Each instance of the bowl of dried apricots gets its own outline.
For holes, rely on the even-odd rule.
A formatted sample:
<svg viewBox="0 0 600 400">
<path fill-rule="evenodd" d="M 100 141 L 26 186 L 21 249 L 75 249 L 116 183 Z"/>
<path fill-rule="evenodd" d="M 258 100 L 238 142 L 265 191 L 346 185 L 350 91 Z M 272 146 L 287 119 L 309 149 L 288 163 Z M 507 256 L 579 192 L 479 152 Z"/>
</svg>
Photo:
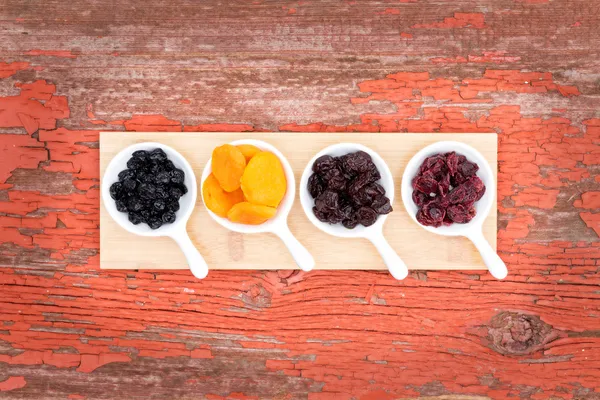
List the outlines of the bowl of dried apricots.
<svg viewBox="0 0 600 400">
<path fill-rule="evenodd" d="M 229 230 L 241 233 L 259 233 L 270 232 L 280 237 L 301 269 L 307 271 L 311 270 L 315 263 L 313 257 L 293 235 L 288 227 L 287 218 L 294 202 L 296 187 L 293 171 L 286 157 L 271 144 L 258 140 L 247 139 L 236 141 L 216 147 L 202 174 L 201 189 L 203 202 L 210 216 L 218 223 Z"/>
</svg>

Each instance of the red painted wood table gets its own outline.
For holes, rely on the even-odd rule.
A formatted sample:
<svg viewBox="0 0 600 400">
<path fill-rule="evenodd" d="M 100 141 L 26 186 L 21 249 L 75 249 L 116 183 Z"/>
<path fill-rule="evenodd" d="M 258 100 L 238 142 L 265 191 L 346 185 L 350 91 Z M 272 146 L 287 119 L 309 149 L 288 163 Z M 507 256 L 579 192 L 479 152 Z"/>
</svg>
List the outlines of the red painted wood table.
<svg viewBox="0 0 600 400">
<path fill-rule="evenodd" d="M 326 1 L 145 1 L 52 2 L 5 0 L 0 7 L 0 367 L 0 397 L 7 399 L 265 399 L 324 399 L 461 398 L 600 399 L 600 100 L 599 81 L 600 15 L 597 2 L 582 0 L 454 0 Z M 493 132 L 499 133 L 498 248 L 511 273 L 505 281 L 496 281 L 484 272 L 414 272 L 402 283 L 383 272 L 212 271 L 205 281 L 194 280 L 188 271 L 99 271 L 98 131 L 226 131 Z"/>
</svg>

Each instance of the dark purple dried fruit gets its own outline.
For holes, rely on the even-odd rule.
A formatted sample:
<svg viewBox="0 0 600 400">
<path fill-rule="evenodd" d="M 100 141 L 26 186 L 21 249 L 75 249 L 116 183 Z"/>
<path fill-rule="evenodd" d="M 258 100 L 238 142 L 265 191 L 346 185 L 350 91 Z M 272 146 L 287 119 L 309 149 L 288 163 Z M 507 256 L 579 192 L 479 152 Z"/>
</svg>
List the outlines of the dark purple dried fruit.
<svg viewBox="0 0 600 400">
<path fill-rule="evenodd" d="M 323 192 L 315 201 L 315 206 L 319 211 L 324 212 L 335 210 L 339 209 L 339 196 L 337 192 L 328 189 Z"/>
<path fill-rule="evenodd" d="M 366 207 L 362 207 L 357 211 L 357 215 L 359 223 L 366 227 L 373 225 L 376 222 L 378 215 L 373 209 Z"/>
<path fill-rule="evenodd" d="M 333 168 L 337 167 L 337 160 L 333 157 L 328 155 L 324 155 L 316 159 L 312 167 L 313 172 L 322 175 L 327 171 Z"/>
<path fill-rule="evenodd" d="M 350 173 L 357 173 L 359 174 L 376 169 L 371 157 L 369 154 L 363 151 L 356 151 L 358 152 L 351 153 L 344 156 L 342 160 L 344 170 Z"/>
<path fill-rule="evenodd" d="M 308 180 L 307 189 L 316 202 L 312 212 L 320 221 L 332 224 L 340 223 L 348 229 L 352 229 L 361 222 L 358 211 L 362 208 L 366 208 L 362 212 L 364 220 L 370 225 L 377 219 L 378 213 L 371 206 L 374 200 L 379 199 L 375 208 L 383 213 L 391 212 L 391 206 L 385 194 L 383 187 L 376 182 L 382 178 L 380 174 L 368 153 L 360 151 L 355 153 L 350 153 L 340 157 L 324 156 L 319 157 L 312 166 L 314 172 Z"/>
<path fill-rule="evenodd" d="M 317 174 L 313 174 L 309 177 L 308 182 L 308 190 L 313 199 L 317 197 L 324 191 L 325 187 L 325 186 L 318 175 Z"/>
<path fill-rule="evenodd" d="M 390 214 L 389 213 L 394 210 L 393 209 L 390 203 L 390 200 L 385 196 L 381 196 L 377 198 L 372 202 L 371 207 L 374 211 L 380 215 Z"/>
</svg>

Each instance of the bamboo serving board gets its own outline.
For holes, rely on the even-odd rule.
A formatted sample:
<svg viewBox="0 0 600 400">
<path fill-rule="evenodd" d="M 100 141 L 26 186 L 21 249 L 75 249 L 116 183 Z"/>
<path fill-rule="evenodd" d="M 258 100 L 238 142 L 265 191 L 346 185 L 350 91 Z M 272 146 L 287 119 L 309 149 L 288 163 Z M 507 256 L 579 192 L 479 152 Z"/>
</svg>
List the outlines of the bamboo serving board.
<svg viewBox="0 0 600 400">
<path fill-rule="evenodd" d="M 154 132 L 102 132 L 100 136 L 100 171 L 101 177 L 111 158 L 128 145 L 146 141 L 160 142 L 172 147 L 186 157 L 194 170 L 199 185 L 202 171 L 216 146 L 235 140 L 249 138 L 263 140 L 276 146 L 288 159 L 295 173 L 297 186 L 302 172 L 315 153 L 329 145 L 342 142 L 354 142 L 364 144 L 379 153 L 389 165 L 395 180 L 394 210 L 389 216 L 384 226 L 384 235 L 410 269 L 451 270 L 458 269 L 473 270 L 485 268 L 479 254 L 468 239 L 460 237 L 446 237 L 430 233 L 416 224 L 406 212 L 401 200 L 400 185 L 404 166 L 417 151 L 435 141 L 452 140 L 464 142 L 479 150 L 488 161 L 495 175 L 497 171 L 497 138 L 496 134 L 317 133 L 248 133 L 180 132 L 176 133 Z M 271 234 L 244 235 L 228 231 L 213 221 L 205 210 L 199 189 L 196 208 L 188 223 L 190 237 L 206 260 L 210 269 L 297 269 L 296 265 L 281 241 Z M 169 238 L 142 237 L 129 233 L 116 224 L 102 205 L 100 215 L 100 267 L 104 269 L 187 269 L 186 260 L 175 243 Z M 363 239 L 348 239 L 332 237 L 314 227 L 304 214 L 297 197 L 288 221 L 290 229 L 298 239 L 312 254 L 316 262 L 316 269 L 363 269 L 373 270 L 386 269 L 380 257 L 371 243 Z M 497 228 L 496 219 L 497 207 L 494 199 L 494 205 L 484 224 L 484 234 L 495 249 Z"/>
</svg>

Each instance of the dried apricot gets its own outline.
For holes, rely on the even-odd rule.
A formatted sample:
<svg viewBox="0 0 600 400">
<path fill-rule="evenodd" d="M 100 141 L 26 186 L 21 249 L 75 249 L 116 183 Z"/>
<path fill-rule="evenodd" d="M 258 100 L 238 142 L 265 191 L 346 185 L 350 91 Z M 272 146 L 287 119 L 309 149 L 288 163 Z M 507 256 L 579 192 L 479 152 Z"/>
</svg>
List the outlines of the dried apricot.
<svg viewBox="0 0 600 400">
<path fill-rule="evenodd" d="M 232 192 L 236 190 L 240 187 L 240 180 L 244 172 L 246 165 L 246 160 L 243 154 L 237 147 L 227 144 L 214 148 L 212 155 L 212 160 L 211 164 L 212 168 L 212 172 L 223 190 L 227 192 Z"/>
<path fill-rule="evenodd" d="M 250 161 L 243 174 L 241 181 L 241 187 L 247 200 L 252 203 L 273 207 L 277 207 L 285 195 L 287 187 L 287 183 L 283 167 L 278 157 L 272 153 L 261 151 L 254 156 Z"/>
<path fill-rule="evenodd" d="M 225 192 L 213 174 L 212 174 L 203 182 L 202 193 L 204 202 L 209 210 L 221 217 L 226 217 L 230 209 L 236 204 L 244 201 L 243 193 L 240 188 L 232 192 Z"/>
<path fill-rule="evenodd" d="M 258 225 L 265 222 L 276 214 L 276 208 L 262 205 L 254 204 L 247 202 L 241 202 L 235 205 L 228 211 L 227 217 L 233 222 L 251 225 Z"/>
<path fill-rule="evenodd" d="M 261 152 L 261 149 L 253 145 L 247 144 L 242 144 L 242 145 L 235 146 L 241 151 L 244 156 L 246 160 L 246 162 L 249 162 L 252 157 L 258 153 Z"/>
</svg>

